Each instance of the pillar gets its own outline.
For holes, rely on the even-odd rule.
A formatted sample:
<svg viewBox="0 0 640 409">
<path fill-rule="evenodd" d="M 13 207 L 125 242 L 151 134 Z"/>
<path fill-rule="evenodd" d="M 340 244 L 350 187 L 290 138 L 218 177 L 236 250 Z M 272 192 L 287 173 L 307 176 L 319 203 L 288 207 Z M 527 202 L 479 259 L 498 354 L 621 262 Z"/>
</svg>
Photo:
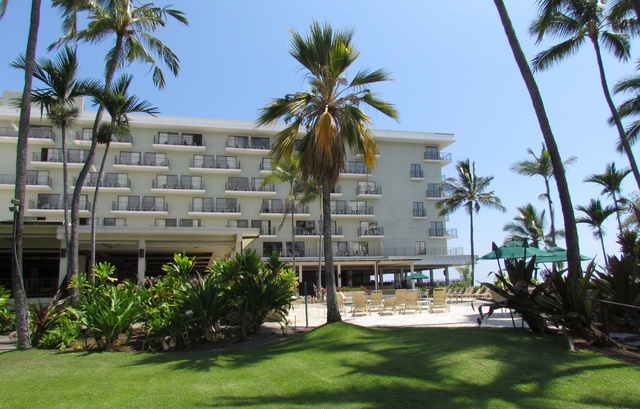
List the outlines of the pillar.
<svg viewBox="0 0 640 409">
<path fill-rule="evenodd" d="M 449 284 L 449 268 L 447 265 L 444 269 L 445 279 L 445 285 L 448 286 Z"/>
<path fill-rule="evenodd" d="M 374 263 L 374 289 L 377 290 L 379 289 L 379 283 L 378 268 L 378 264 L 376 263 Z"/>
<path fill-rule="evenodd" d="M 415 272 L 414 269 L 414 265 L 412 262 L 410 265 L 411 273 L 412 276 Z M 411 280 L 411 288 L 414 289 L 415 289 L 416 284 L 416 280 Z"/>
<path fill-rule="evenodd" d="M 341 264 L 337 264 L 337 287 L 342 287 L 342 281 Z"/>
<path fill-rule="evenodd" d="M 68 264 L 67 253 L 67 249 L 61 246 L 60 251 L 59 271 L 58 280 L 58 289 L 61 286 L 66 276 L 67 272 Z"/>
<path fill-rule="evenodd" d="M 138 256 L 138 270 L 137 274 L 139 283 L 143 283 L 145 279 L 146 267 L 146 243 L 143 239 L 139 241 Z"/>
</svg>

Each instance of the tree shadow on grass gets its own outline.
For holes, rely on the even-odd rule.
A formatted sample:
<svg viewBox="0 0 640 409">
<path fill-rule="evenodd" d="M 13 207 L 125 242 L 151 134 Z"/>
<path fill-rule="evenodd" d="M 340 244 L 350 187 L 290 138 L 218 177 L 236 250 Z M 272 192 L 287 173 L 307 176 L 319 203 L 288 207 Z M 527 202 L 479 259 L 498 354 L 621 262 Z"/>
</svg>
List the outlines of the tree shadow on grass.
<svg viewBox="0 0 640 409">
<path fill-rule="evenodd" d="M 622 394 L 615 388 L 619 385 L 606 385 L 607 377 L 614 371 L 629 371 L 632 383 L 636 385 L 640 377 L 638 370 L 625 364 L 584 353 L 578 354 L 568 352 L 560 341 L 513 329 L 461 328 L 366 328 L 345 324 L 325 325 L 301 337 L 266 346 L 214 353 L 205 351 L 140 356 L 135 365 L 161 365 L 171 369 L 211 372 L 216 392 L 189 402 L 195 406 L 222 407 L 327 407 L 332 406 L 377 408 L 400 407 L 508 407 L 528 408 L 549 407 L 640 407 L 640 396 L 638 392 Z M 240 392 L 232 386 L 239 378 L 254 386 Z"/>
</svg>

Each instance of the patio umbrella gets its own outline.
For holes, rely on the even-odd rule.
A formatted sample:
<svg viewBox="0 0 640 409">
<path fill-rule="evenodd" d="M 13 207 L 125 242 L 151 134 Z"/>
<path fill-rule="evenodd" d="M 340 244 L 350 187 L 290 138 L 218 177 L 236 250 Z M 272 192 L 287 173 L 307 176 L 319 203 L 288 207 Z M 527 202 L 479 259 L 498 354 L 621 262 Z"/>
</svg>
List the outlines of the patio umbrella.
<svg viewBox="0 0 640 409">
<path fill-rule="evenodd" d="M 546 250 L 546 254 L 542 255 L 536 257 L 536 263 L 562 262 L 567 261 L 567 253 L 566 249 L 559 247 L 552 247 Z M 591 260 L 591 258 L 583 255 L 579 255 L 582 261 Z"/>
<path fill-rule="evenodd" d="M 537 258 L 548 253 L 543 250 L 524 245 L 522 244 L 527 242 L 511 241 L 498 248 L 494 242 L 492 247 L 497 249 L 478 258 L 481 260 L 506 259 L 519 258 L 529 258 L 535 255 Z"/>
<path fill-rule="evenodd" d="M 407 277 L 407 279 L 411 280 L 424 279 L 429 279 L 431 278 L 427 276 L 420 272 L 415 272 L 415 273 Z"/>
</svg>

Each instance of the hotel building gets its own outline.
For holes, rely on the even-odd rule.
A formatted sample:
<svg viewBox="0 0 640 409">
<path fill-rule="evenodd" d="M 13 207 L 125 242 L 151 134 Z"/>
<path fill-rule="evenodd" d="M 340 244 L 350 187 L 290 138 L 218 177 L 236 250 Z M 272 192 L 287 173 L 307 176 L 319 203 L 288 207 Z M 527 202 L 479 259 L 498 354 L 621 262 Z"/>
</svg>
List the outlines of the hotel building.
<svg viewBox="0 0 640 409">
<path fill-rule="evenodd" d="M 298 209 L 295 215 L 295 249 L 292 245 L 291 216 L 285 213 L 285 201 L 289 188 L 286 183 L 262 184 L 271 169 L 269 150 L 274 136 L 282 127 L 257 127 L 250 122 L 167 116 L 130 115 L 131 136 L 111 142 L 103 177 L 99 180 L 97 172 L 105 151 L 105 145 L 98 146 L 91 173 L 87 177 L 81 192 L 80 231 L 80 272 L 89 270 L 91 209 L 96 186 L 100 186 L 96 210 L 96 259 L 116 265 L 119 278 L 142 279 L 146 276 L 162 274 L 161 268 L 178 251 L 197 258 L 197 269 L 201 271 L 215 259 L 227 259 L 246 248 L 254 249 L 264 257 L 277 250 L 287 262 L 295 252 L 300 281 L 315 281 L 322 248 L 319 200 Z M 338 286 L 397 287 L 411 272 L 442 270 L 449 276 L 449 267 L 462 264 L 469 259 L 460 248 L 449 248 L 447 241 L 457 236 L 456 229 L 447 227 L 447 219 L 439 216 L 435 205 L 441 194 L 442 168 L 451 162 L 451 155 L 442 151 L 455 141 L 452 134 L 372 130 L 380 152 L 374 169 L 366 169 L 361 157 L 350 153 L 331 197 L 333 253 Z M 49 297 L 63 280 L 67 264 L 63 220 L 63 191 L 61 131 L 53 126 L 33 108 L 29 133 L 24 240 L 24 278 L 29 297 Z M 19 111 L 9 105 L 19 93 L 5 91 L 0 102 L 0 202 L 7 204 L 0 207 L 0 257 L 5 267 L 0 274 L 0 283 L 9 287 L 14 214 L 10 210 L 15 187 L 15 168 Z M 80 117 L 66 135 L 69 194 L 73 193 L 76 178 L 88 155 L 95 112 L 82 110 Z"/>
</svg>

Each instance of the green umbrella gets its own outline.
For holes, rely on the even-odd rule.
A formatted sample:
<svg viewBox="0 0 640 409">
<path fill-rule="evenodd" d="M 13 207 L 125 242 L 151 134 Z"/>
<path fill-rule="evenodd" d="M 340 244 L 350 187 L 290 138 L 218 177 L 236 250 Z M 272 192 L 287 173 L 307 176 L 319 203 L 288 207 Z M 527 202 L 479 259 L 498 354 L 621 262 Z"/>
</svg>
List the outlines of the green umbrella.
<svg viewBox="0 0 640 409">
<path fill-rule="evenodd" d="M 407 279 L 412 280 L 423 279 L 427 279 L 431 278 L 425 275 L 420 272 L 415 272 L 415 273 L 407 277 Z"/>
<path fill-rule="evenodd" d="M 546 250 L 547 254 L 541 255 L 536 257 L 536 263 L 562 262 L 567 261 L 567 253 L 566 249 L 559 247 L 552 247 Z M 588 256 L 580 255 L 581 260 L 592 260 Z"/>
<path fill-rule="evenodd" d="M 480 257 L 479 260 L 505 259 L 522 258 L 529 258 L 535 255 L 537 258 L 548 253 L 546 251 L 533 247 L 529 247 L 522 244 L 527 242 L 511 241 L 498 248 L 493 242 L 492 245 L 495 250 Z"/>
</svg>

